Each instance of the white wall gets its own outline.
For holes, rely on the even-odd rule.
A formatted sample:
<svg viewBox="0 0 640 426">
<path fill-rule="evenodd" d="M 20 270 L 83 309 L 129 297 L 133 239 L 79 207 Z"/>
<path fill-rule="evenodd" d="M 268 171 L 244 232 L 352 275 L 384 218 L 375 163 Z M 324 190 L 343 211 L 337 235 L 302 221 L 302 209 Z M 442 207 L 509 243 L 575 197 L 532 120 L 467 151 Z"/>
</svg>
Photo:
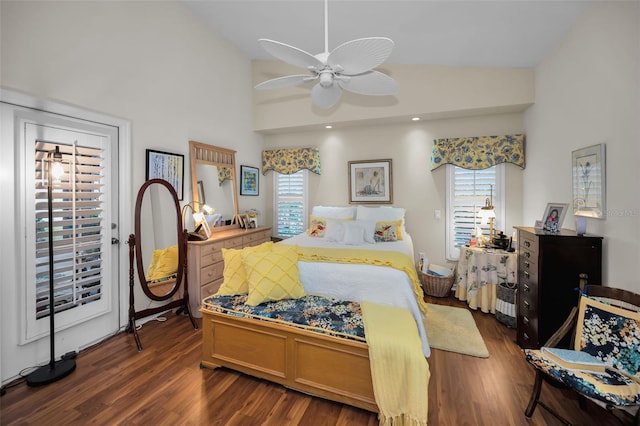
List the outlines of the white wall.
<svg viewBox="0 0 640 426">
<path fill-rule="evenodd" d="M 527 168 L 524 175 L 523 224 L 530 225 L 541 218 L 547 202 L 572 202 L 571 151 L 599 143 L 606 143 L 607 216 L 603 219 L 587 219 L 587 232 L 604 236 L 603 284 L 639 291 L 636 268 L 640 261 L 640 198 L 637 191 L 640 186 L 640 168 L 638 162 L 640 151 L 640 84 L 640 2 L 595 2 L 578 21 L 563 41 L 536 69 L 536 103 L 525 113 L 525 127 L 527 134 Z M 565 218 L 564 227 L 575 229 L 573 216 L 569 213 Z"/>
<path fill-rule="evenodd" d="M 495 115 L 414 122 L 407 120 L 407 124 L 353 126 L 329 130 L 291 133 L 264 136 L 266 149 L 294 147 L 318 147 L 320 151 L 322 175 L 310 173 L 309 200 L 310 205 L 348 205 L 348 161 L 392 158 L 393 206 L 406 208 L 407 231 L 412 235 L 415 253 L 425 252 L 431 262 L 445 264 L 445 166 L 430 172 L 430 160 L 433 140 L 439 138 L 523 133 L 522 113 Z M 523 171 L 518 166 L 507 164 L 507 205 L 506 232 L 509 236 L 513 226 L 520 224 L 522 199 L 521 190 Z M 269 172 L 263 177 L 269 198 L 273 196 L 273 175 Z M 441 210 L 441 220 L 434 219 L 434 210 Z M 268 224 L 273 220 L 269 211 Z"/>
<path fill-rule="evenodd" d="M 239 51 L 204 27 L 180 2 L 115 2 L 1 1 L 0 5 L 1 21 L 1 55 L 0 86 L 55 100 L 130 120 L 132 124 L 132 169 L 131 193 L 135 196 L 145 177 L 145 148 L 185 154 L 185 200 L 190 200 L 188 141 L 192 139 L 237 150 L 238 164 L 259 165 L 263 137 L 252 133 L 252 109 L 251 63 Z M 17 318 L 4 316 L 18 301 L 3 296 L 0 302 L 3 316 L 1 326 L 2 380 L 12 377 L 23 368 L 48 359 L 47 345 L 17 347 Z M 6 287 L 20 285 L 15 278 L 20 254 L 9 251 L 9 257 L 1 259 L 3 275 L 0 292 L 7 294 Z M 264 197 L 240 197 L 240 209 L 255 207 L 264 211 Z M 136 306 L 145 308 L 150 301 L 138 290 L 136 294 Z M 133 229 L 121 229 L 121 241 L 125 240 Z M 15 178 L 12 170 L 3 170 L 3 176 Z M 11 220 L 1 227 L 14 226 Z M 2 146 L 14 142 L 2 140 Z M 131 218 L 134 203 L 131 199 Z"/>
<path fill-rule="evenodd" d="M 299 86 L 274 90 L 257 90 L 254 95 L 254 129 L 261 132 L 280 133 L 285 130 L 318 128 L 322 124 L 359 123 L 363 125 L 374 123 L 398 121 L 398 119 L 417 115 L 425 119 L 436 119 L 474 115 L 522 111 L 534 102 L 533 70 L 521 68 L 459 67 L 428 65 L 385 64 L 379 68 L 398 82 L 399 90 L 395 96 L 363 96 L 344 91 L 338 104 L 330 109 L 320 109 L 311 105 L 310 90 L 316 82 Z M 253 82 L 256 84 L 274 77 L 300 73 L 299 69 L 278 61 L 253 61 Z"/>
</svg>

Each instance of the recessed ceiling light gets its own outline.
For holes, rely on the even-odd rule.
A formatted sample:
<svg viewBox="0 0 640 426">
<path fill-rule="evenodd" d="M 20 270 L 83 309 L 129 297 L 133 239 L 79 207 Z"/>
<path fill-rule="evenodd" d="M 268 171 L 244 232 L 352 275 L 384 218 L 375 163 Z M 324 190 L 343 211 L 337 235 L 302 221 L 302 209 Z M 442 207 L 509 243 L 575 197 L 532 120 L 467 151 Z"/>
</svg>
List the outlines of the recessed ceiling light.
<svg viewBox="0 0 640 426">
<path fill-rule="evenodd" d="M 334 127 L 331 125 L 326 125 L 325 128 L 327 129 L 331 129 Z"/>
<path fill-rule="evenodd" d="M 420 121 L 420 117 L 412 117 L 411 120 L 414 121 Z"/>
</svg>

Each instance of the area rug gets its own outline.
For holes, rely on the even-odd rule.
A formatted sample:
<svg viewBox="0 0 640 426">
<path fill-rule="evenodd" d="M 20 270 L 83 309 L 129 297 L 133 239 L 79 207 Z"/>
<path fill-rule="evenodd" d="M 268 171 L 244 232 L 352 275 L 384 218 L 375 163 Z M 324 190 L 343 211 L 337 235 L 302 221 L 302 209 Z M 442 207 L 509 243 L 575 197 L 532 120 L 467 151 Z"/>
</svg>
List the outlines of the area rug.
<svg viewBox="0 0 640 426">
<path fill-rule="evenodd" d="M 430 347 L 447 351 L 454 352 L 477 357 L 485 358 L 489 357 L 489 353 L 481 335 L 471 314 L 467 309 L 433 304 L 427 304 L 427 313 L 424 323 Z"/>
</svg>

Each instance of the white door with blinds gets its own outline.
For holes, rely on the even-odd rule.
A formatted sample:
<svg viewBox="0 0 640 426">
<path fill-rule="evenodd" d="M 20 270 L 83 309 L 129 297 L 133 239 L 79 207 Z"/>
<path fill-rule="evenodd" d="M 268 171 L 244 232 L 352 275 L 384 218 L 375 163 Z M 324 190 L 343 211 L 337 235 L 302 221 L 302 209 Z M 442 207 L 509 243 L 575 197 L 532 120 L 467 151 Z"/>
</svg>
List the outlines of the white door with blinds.
<svg viewBox="0 0 640 426">
<path fill-rule="evenodd" d="M 24 344 L 49 334 L 49 315 L 54 305 L 56 332 L 91 322 L 91 333 L 66 333 L 64 339 L 78 339 L 75 345 L 80 346 L 118 330 L 118 299 L 117 246 L 112 246 L 112 228 L 117 230 L 117 183 L 111 158 L 117 158 L 117 143 L 107 134 L 99 134 L 84 130 L 24 121 L 20 126 L 23 137 L 25 224 L 25 280 L 23 293 L 24 327 L 21 340 Z M 53 221 L 49 224 L 48 211 L 48 156 L 57 146 L 62 154 L 64 173 L 61 179 L 52 184 L 52 209 Z M 49 271 L 49 227 L 53 228 L 53 271 Z M 54 278 L 54 301 L 49 300 L 49 285 L 50 273 Z"/>
<path fill-rule="evenodd" d="M 274 171 L 274 204 L 275 208 L 274 219 L 274 225 L 275 235 L 281 238 L 291 237 L 305 231 L 307 226 L 307 170 L 304 169 L 292 174 L 282 174 Z"/>
</svg>

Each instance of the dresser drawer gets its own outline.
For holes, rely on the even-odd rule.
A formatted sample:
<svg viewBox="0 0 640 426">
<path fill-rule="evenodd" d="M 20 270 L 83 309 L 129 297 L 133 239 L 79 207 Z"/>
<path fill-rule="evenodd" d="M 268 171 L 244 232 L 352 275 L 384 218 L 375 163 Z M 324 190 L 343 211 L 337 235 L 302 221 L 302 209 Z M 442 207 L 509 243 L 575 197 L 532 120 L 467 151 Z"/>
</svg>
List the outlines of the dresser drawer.
<svg viewBox="0 0 640 426">
<path fill-rule="evenodd" d="M 538 246 L 538 240 L 535 236 L 528 233 L 520 233 L 519 236 L 520 239 L 519 244 L 519 249 L 522 251 L 529 251 L 536 255 L 537 258 Z"/>
<path fill-rule="evenodd" d="M 518 327 L 518 331 L 517 336 L 518 344 L 523 348 L 539 348 L 539 336 L 537 326 L 537 319 L 535 323 L 530 319 L 525 320 L 524 317 L 519 316 L 517 319 Z"/>
<path fill-rule="evenodd" d="M 223 281 L 223 277 L 209 283 L 202 287 L 201 294 L 201 299 L 211 296 L 217 293 Z"/>
<path fill-rule="evenodd" d="M 265 230 L 259 232 L 251 233 L 243 236 L 243 246 L 252 246 L 260 244 L 270 239 L 270 230 Z"/>
<path fill-rule="evenodd" d="M 218 279 L 222 279 L 223 275 L 224 266 L 224 262 L 218 262 L 211 265 L 202 268 L 200 275 L 200 285 L 204 287 L 213 281 Z"/>
<path fill-rule="evenodd" d="M 244 237 L 240 236 L 239 237 L 231 238 L 223 241 L 224 247 L 225 248 L 241 248 L 243 244 L 243 238 Z"/>
</svg>

